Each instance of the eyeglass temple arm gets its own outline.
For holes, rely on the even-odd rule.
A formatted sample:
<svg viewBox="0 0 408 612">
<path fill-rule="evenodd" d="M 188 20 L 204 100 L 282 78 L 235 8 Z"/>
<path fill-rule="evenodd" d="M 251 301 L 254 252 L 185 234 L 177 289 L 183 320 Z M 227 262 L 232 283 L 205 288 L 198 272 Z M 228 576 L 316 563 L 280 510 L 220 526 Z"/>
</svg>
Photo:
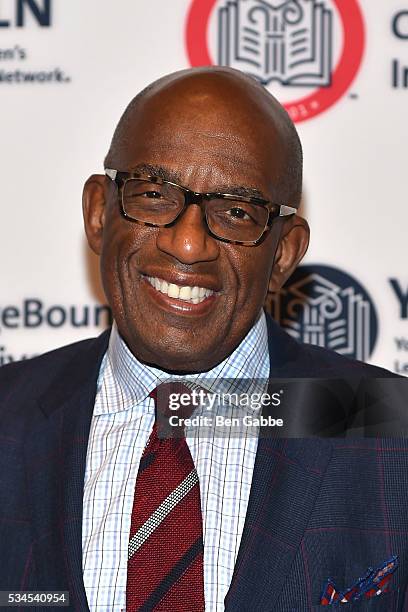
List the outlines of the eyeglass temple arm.
<svg viewBox="0 0 408 612">
<path fill-rule="evenodd" d="M 279 217 L 280 216 L 288 216 L 294 214 L 296 214 L 297 210 L 296 208 L 284 205 L 280 205 Z"/>
<path fill-rule="evenodd" d="M 105 168 L 105 174 L 114 181 L 115 181 L 116 177 L 118 173 L 118 171 L 113 169 Z"/>
</svg>

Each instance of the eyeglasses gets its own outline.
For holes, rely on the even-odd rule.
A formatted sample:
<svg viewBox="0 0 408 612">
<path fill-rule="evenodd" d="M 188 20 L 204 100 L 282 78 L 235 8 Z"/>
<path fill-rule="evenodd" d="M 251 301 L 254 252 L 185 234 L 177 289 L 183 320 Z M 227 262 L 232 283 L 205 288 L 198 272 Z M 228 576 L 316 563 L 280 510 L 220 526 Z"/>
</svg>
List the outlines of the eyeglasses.
<svg viewBox="0 0 408 612">
<path fill-rule="evenodd" d="M 252 246 L 260 243 L 275 218 L 296 214 L 296 208 L 284 205 L 279 205 L 263 199 L 254 197 L 247 197 L 225 193 L 199 193 L 177 184 L 158 177 L 120 171 L 106 168 L 105 173 L 117 186 L 119 191 L 121 211 L 125 218 L 143 225 L 157 227 L 168 227 L 175 223 L 190 204 L 199 205 L 204 212 L 206 227 L 209 234 L 219 240 L 231 243 Z"/>
</svg>

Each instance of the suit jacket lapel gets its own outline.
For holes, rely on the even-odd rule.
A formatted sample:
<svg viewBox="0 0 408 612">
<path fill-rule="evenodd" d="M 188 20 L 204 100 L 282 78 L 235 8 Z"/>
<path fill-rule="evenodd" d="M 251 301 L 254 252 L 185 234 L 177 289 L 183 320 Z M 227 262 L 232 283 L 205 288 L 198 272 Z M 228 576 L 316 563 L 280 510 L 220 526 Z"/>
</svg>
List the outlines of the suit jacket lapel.
<svg viewBox="0 0 408 612">
<path fill-rule="evenodd" d="M 26 447 L 26 456 L 29 488 L 33 513 L 33 525 L 36 541 L 34 552 L 39 584 L 46 584 L 48 589 L 68 590 L 75 609 L 88 610 L 82 574 L 82 500 L 88 438 L 93 409 L 100 363 L 107 347 L 109 332 L 105 333 L 81 351 L 81 347 L 53 381 L 38 403 L 33 412 L 35 424 Z"/>
<path fill-rule="evenodd" d="M 314 506 L 331 453 L 331 443 L 323 439 L 303 440 L 292 439 L 281 440 L 270 438 L 260 438 L 254 471 L 250 497 L 245 524 L 238 556 L 230 589 L 225 601 L 226 610 L 273 610 L 291 565 L 297 552 Z"/>
<path fill-rule="evenodd" d="M 280 439 L 262 436 L 259 440 L 246 519 L 237 560 L 230 589 L 225 600 L 226 610 L 273 610 L 300 544 L 311 515 L 332 451 L 331 441 L 323 439 Z M 304 349 L 282 331 L 272 320 L 268 318 L 269 345 L 271 366 L 270 378 L 313 376 L 311 360 L 305 359 Z"/>
</svg>

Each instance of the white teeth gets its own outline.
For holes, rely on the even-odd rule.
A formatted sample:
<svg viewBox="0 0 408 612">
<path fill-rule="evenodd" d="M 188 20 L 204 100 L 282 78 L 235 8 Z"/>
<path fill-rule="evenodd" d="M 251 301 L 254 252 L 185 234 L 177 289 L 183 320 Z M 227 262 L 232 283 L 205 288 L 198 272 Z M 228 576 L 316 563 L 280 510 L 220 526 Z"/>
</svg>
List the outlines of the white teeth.
<svg viewBox="0 0 408 612">
<path fill-rule="evenodd" d="M 188 286 L 184 286 L 180 288 L 179 295 L 179 299 L 188 300 L 190 300 L 192 297 L 192 288 Z"/>
<path fill-rule="evenodd" d="M 212 290 L 196 286 L 193 287 L 189 286 L 180 286 L 172 283 L 168 283 L 165 281 L 156 277 L 146 277 L 150 284 L 158 291 L 172 298 L 176 298 L 190 303 L 197 304 L 203 301 L 214 293 Z"/>
<path fill-rule="evenodd" d="M 179 298 L 180 287 L 176 285 L 171 283 L 170 285 L 169 283 L 168 291 L 167 293 L 169 297 L 175 298 Z"/>
</svg>

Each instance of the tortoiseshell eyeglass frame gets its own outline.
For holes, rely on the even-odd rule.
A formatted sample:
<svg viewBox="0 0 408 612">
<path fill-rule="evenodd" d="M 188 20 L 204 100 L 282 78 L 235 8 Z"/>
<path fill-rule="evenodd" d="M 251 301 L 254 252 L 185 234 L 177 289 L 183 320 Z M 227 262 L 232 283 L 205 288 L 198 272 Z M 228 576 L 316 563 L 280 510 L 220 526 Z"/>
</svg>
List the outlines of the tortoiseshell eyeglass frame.
<svg viewBox="0 0 408 612">
<path fill-rule="evenodd" d="M 184 212 L 188 206 L 192 204 L 199 205 L 204 213 L 204 218 L 207 232 L 216 239 L 228 243 L 247 246 L 256 246 L 264 239 L 271 226 L 274 219 L 291 215 L 296 214 L 297 209 L 289 206 L 276 204 L 264 199 L 255 197 L 246 197 L 232 194 L 212 192 L 206 193 L 195 192 L 183 186 L 156 176 L 134 172 L 121 171 L 109 168 L 105 168 L 105 173 L 116 185 L 120 195 L 119 202 L 122 216 L 126 219 L 144 226 L 155 227 L 171 227 Z M 174 220 L 166 224 L 158 224 L 139 220 L 127 214 L 123 200 L 123 193 L 125 184 L 129 181 L 135 179 L 142 181 L 148 181 L 157 184 L 167 184 L 175 187 L 184 193 L 184 205 Z M 212 199 L 223 199 L 254 204 L 264 207 L 268 210 L 268 219 L 260 235 L 256 240 L 250 241 L 244 241 L 232 240 L 219 236 L 212 231 L 208 225 L 205 207 L 205 202 Z"/>
</svg>

